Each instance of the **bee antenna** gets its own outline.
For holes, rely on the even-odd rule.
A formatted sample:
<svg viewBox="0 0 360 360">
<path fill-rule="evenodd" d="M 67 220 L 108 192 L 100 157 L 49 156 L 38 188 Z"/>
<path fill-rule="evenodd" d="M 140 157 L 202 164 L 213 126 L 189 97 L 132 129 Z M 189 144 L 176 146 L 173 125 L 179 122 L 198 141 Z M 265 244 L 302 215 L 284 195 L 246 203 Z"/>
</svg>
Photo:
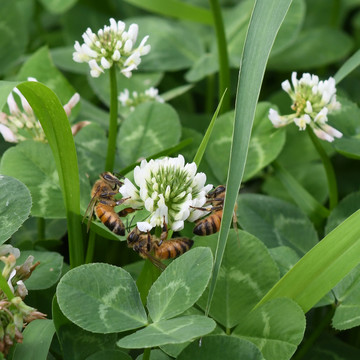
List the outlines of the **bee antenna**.
<svg viewBox="0 0 360 360">
<path fill-rule="evenodd" d="M 135 217 L 135 215 L 133 215 L 130 221 L 130 223 L 126 217 L 126 227 L 128 231 L 130 230 L 132 223 Z"/>
<path fill-rule="evenodd" d="M 113 175 L 115 175 L 117 178 L 122 179 L 126 177 L 117 172 L 114 172 Z"/>
</svg>

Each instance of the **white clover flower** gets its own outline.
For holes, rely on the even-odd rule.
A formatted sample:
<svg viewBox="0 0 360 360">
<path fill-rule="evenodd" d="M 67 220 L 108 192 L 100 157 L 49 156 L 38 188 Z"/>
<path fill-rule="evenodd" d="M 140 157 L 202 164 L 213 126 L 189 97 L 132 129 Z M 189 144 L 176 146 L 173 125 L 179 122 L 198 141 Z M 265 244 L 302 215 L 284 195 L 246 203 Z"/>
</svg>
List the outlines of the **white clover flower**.
<svg viewBox="0 0 360 360">
<path fill-rule="evenodd" d="M 107 69 L 111 68 L 114 64 L 118 65 L 122 74 L 127 77 L 131 77 L 133 70 L 136 70 L 141 61 L 141 56 L 147 55 L 150 51 L 151 47 L 146 42 L 149 36 L 145 36 L 138 47 L 134 48 L 135 43 L 138 35 L 138 24 L 130 24 L 128 31 L 125 31 L 125 23 L 121 21 L 116 22 L 112 17 L 109 21 L 111 26 L 106 26 L 102 29 L 98 30 L 97 34 L 93 33 L 89 27 L 82 36 L 84 41 L 82 45 L 76 40 L 74 47 L 73 60 L 80 63 L 87 62 L 90 68 L 90 75 L 93 77 L 99 77 Z"/>
<path fill-rule="evenodd" d="M 119 93 L 118 99 L 121 104 L 123 107 L 127 107 L 132 111 L 134 110 L 136 106 L 142 103 L 150 101 L 156 101 L 162 103 L 164 103 L 164 99 L 160 96 L 158 94 L 158 89 L 154 88 L 155 87 L 150 87 L 150 88 L 141 93 L 134 91 L 130 94 L 129 90 L 128 89 L 124 89 L 124 91 Z"/>
<path fill-rule="evenodd" d="M 297 77 L 297 73 L 293 72 L 291 76 L 292 88 L 288 79 L 281 84 L 283 90 L 287 92 L 293 101 L 291 108 L 296 112 L 290 115 L 280 116 L 276 110 L 272 109 L 269 110 L 269 119 L 275 127 L 283 126 L 293 122 L 299 127 L 299 130 L 305 130 L 307 125 L 311 127 L 316 135 L 320 139 L 332 142 L 336 136 L 338 138 L 342 137 L 342 133 L 327 124 L 328 119 L 327 116 L 331 111 L 340 109 L 341 105 L 336 99 L 336 92 L 335 79 L 331 77 L 327 80 L 323 81 L 319 80 L 318 76 L 304 73 L 298 81 Z"/>
<path fill-rule="evenodd" d="M 10 114 L 0 112 L 0 133 L 6 142 L 16 143 L 29 139 L 42 142 L 46 142 L 47 140 L 40 123 L 36 117 L 30 105 L 25 98 L 17 88 L 14 88 L 13 91 L 18 97 L 21 103 L 22 109 L 20 109 L 14 97 L 13 93 L 10 93 L 7 99 L 7 102 Z M 64 105 L 64 109 L 68 117 L 69 116 L 73 107 L 79 102 L 80 98 L 79 94 L 75 93 L 71 98 L 68 103 Z M 28 78 L 28 81 L 38 81 L 34 78 Z"/>
<path fill-rule="evenodd" d="M 196 173 L 197 168 L 195 163 L 191 163 L 185 164 L 184 156 L 180 155 L 176 158 L 171 158 L 167 157 L 149 161 L 143 160 L 140 165 L 134 169 L 134 178 L 135 186 L 130 180 L 125 179 L 124 184 L 119 190 L 124 198 L 130 198 L 123 203 L 135 209 L 143 207 L 151 213 L 146 220 L 136 224 L 140 231 L 148 231 L 157 226 L 163 226 L 164 220 L 172 230 L 177 231 L 183 229 L 185 220 L 194 221 L 205 215 L 203 211 L 194 209 L 191 207 L 200 207 L 204 205 L 207 199 L 206 195 L 214 187 L 211 185 L 205 185 L 206 177 L 205 173 Z"/>
</svg>

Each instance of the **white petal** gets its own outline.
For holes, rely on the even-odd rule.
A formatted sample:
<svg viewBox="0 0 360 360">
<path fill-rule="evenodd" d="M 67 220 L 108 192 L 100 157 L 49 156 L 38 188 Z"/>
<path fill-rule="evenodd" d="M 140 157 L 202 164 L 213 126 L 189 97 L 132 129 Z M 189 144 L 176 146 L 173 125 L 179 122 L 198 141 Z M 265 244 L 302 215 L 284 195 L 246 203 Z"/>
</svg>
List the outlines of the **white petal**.
<svg viewBox="0 0 360 360">
<path fill-rule="evenodd" d="M 124 45 L 124 49 L 123 47 L 125 53 L 130 53 L 132 50 L 133 45 L 133 41 L 130 39 L 126 40 L 126 41 Z"/>
<path fill-rule="evenodd" d="M 111 67 L 111 63 L 104 57 L 102 57 L 101 60 L 101 64 L 104 69 L 109 69 Z"/>
<path fill-rule="evenodd" d="M 286 80 L 282 82 L 281 85 L 283 90 L 288 93 L 291 92 L 291 86 L 289 81 L 287 80 Z"/>
<path fill-rule="evenodd" d="M 333 142 L 334 141 L 334 137 L 333 137 L 324 131 L 320 129 L 316 128 L 313 129 L 313 130 L 315 134 L 318 138 L 329 142 Z"/>
<path fill-rule="evenodd" d="M 172 223 L 171 228 L 174 231 L 179 231 L 183 229 L 184 227 L 184 221 L 176 221 Z"/>
<path fill-rule="evenodd" d="M 135 43 L 138 35 L 138 25 L 136 24 L 131 24 L 129 28 L 128 33 L 129 39 L 131 39 L 133 43 Z"/>
<path fill-rule="evenodd" d="M 13 143 L 17 143 L 18 142 L 16 137 L 14 133 L 6 126 L 2 124 L 0 124 L 0 133 L 3 137 L 5 141 Z"/>
<path fill-rule="evenodd" d="M 121 55 L 119 50 L 117 49 L 116 49 L 113 54 L 112 56 L 112 60 L 117 61 L 120 59 Z"/>
<path fill-rule="evenodd" d="M 154 227 L 152 226 L 147 222 L 137 222 L 137 227 L 141 232 L 145 232 L 149 231 Z"/>
<path fill-rule="evenodd" d="M 16 115 L 16 114 L 20 113 L 20 110 L 16 102 L 12 93 L 12 91 L 7 98 L 7 102 L 10 112 L 12 115 Z"/>
<path fill-rule="evenodd" d="M 342 133 L 333 127 L 327 124 L 323 124 L 322 126 L 321 124 L 321 128 L 332 137 L 340 138 L 344 135 Z"/>
</svg>

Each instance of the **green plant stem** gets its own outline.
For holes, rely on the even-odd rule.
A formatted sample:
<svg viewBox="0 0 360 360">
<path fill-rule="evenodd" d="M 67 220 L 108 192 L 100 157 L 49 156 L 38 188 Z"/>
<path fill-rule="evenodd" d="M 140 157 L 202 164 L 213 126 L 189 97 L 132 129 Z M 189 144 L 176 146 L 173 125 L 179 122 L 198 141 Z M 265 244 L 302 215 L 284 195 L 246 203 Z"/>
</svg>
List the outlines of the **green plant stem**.
<svg viewBox="0 0 360 360">
<path fill-rule="evenodd" d="M 94 231 L 90 230 L 89 238 L 88 243 L 86 255 L 85 262 L 87 264 L 92 262 L 93 260 L 94 251 L 95 245 L 96 234 Z"/>
<path fill-rule="evenodd" d="M 329 195 L 329 207 L 331 211 L 337 204 L 338 202 L 338 196 L 337 183 L 335 173 L 331 162 L 320 142 L 310 127 L 308 127 L 308 133 L 313 144 L 318 152 L 323 163 L 327 178 Z"/>
<path fill-rule="evenodd" d="M 146 348 L 144 349 L 143 358 L 141 359 L 145 360 L 149 360 L 150 359 L 151 349 L 152 348 Z"/>
<path fill-rule="evenodd" d="M 220 5 L 218 0 L 209 0 L 211 9 L 213 16 L 216 35 L 217 43 L 218 56 L 219 66 L 219 100 L 226 90 L 230 88 L 230 74 L 229 59 L 228 55 L 226 38 L 224 26 L 221 9 Z M 222 108 L 222 112 L 227 112 L 230 108 L 230 95 L 226 95 L 224 99 Z"/>
<path fill-rule="evenodd" d="M 322 334 L 324 329 L 328 326 L 334 314 L 336 308 L 337 307 L 333 306 L 331 308 L 314 330 L 312 332 L 308 339 L 307 339 L 295 354 L 292 358 L 292 360 L 299 360 L 304 358 L 304 357 L 311 348 L 320 335 Z"/>
<path fill-rule="evenodd" d="M 212 74 L 206 77 L 206 90 L 205 107 L 205 111 L 208 115 L 209 114 L 213 112 L 214 92 L 214 81 L 215 83 L 214 75 Z"/>
<path fill-rule="evenodd" d="M 114 167 L 116 148 L 116 144 L 118 124 L 117 122 L 118 118 L 118 107 L 117 90 L 116 71 L 116 67 L 112 66 L 109 71 L 110 81 L 110 115 L 109 126 L 108 143 L 107 154 L 106 158 L 105 171 L 109 171 L 112 172 Z"/>
<path fill-rule="evenodd" d="M 38 217 L 37 220 L 37 224 L 38 240 L 44 240 L 45 238 L 45 219 L 42 217 Z"/>
<path fill-rule="evenodd" d="M 3 292 L 6 296 L 9 301 L 11 301 L 14 297 L 14 295 L 11 290 L 6 280 L 2 274 L 0 272 L 0 287 Z"/>
</svg>

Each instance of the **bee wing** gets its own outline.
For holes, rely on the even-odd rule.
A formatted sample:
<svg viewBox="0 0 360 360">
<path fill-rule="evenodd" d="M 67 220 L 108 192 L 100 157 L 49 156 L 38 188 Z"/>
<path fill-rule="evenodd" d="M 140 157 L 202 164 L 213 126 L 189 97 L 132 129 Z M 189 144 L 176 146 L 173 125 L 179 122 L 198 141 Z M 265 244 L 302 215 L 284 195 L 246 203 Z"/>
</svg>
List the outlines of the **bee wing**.
<svg viewBox="0 0 360 360">
<path fill-rule="evenodd" d="M 87 208 L 85 212 L 82 220 L 83 223 L 86 217 L 88 219 L 87 224 L 87 232 L 89 232 L 91 222 L 94 210 L 94 207 L 97 200 L 96 193 L 91 199 Z"/>
<path fill-rule="evenodd" d="M 161 262 L 161 261 L 157 259 L 152 255 L 146 252 L 141 250 L 141 253 L 147 258 L 157 267 L 162 271 L 165 270 L 166 266 L 166 265 Z"/>
</svg>

